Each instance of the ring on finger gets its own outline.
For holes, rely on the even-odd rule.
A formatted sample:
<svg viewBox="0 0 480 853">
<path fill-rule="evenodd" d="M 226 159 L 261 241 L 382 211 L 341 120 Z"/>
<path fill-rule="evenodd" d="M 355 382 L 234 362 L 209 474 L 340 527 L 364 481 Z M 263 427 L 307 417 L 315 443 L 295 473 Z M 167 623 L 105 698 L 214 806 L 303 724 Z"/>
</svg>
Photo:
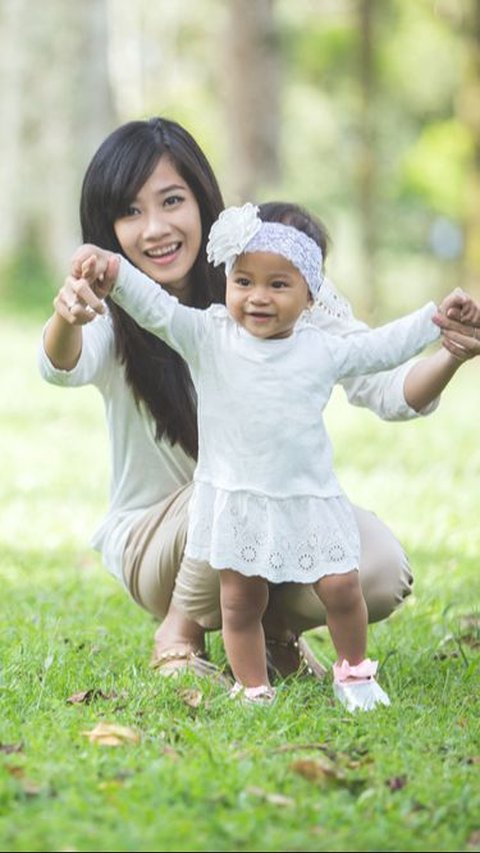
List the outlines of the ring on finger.
<svg viewBox="0 0 480 853">
<path fill-rule="evenodd" d="M 475 340 L 479 340 L 479 333 L 478 335 L 479 329 L 476 327 L 474 326 L 472 327 L 473 331 L 473 337 Z"/>
</svg>

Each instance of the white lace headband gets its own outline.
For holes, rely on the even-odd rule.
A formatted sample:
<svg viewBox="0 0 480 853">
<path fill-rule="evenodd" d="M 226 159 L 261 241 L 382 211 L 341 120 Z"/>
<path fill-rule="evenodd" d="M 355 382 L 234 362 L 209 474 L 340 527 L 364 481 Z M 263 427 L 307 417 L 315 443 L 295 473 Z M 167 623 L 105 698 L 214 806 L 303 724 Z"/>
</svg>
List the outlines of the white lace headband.
<svg viewBox="0 0 480 853">
<path fill-rule="evenodd" d="M 239 254 L 250 252 L 269 252 L 280 255 L 288 260 L 297 268 L 304 278 L 313 296 L 317 296 L 323 279 L 322 268 L 323 258 L 321 250 L 317 243 L 303 232 L 291 226 L 276 222 L 264 222 L 258 217 L 259 208 L 248 202 L 242 207 L 231 207 L 224 210 L 212 226 L 207 245 L 207 258 L 215 267 L 224 262 L 227 276 L 231 271 Z"/>
</svg>

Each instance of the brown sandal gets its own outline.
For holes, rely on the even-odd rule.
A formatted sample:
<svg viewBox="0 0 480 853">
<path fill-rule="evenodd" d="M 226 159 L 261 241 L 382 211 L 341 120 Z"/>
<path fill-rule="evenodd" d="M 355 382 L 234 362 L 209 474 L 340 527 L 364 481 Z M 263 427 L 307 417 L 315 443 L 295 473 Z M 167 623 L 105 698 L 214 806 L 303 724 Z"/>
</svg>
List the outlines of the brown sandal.
<svg viewBox="0 0 480 853">
<path fill-rule="evenodd" d="M 214 679 L 227 688 L 231 688 L 231 681 L 225 676 L 224 676 L 219 668 L 208 660 L 204 652 L 197 650 L 188 650 L 180 651 L 176 649 L 169 649 L 162 652 L 154 651 L 150 666 L 155 669 L 159 670 L 159 674 L 166 677 L 176 677 L 182 672 L 188 670 L 192 671 L 195 675 L 203 677 L 209 677 Z"/>
<path fill-rule="evenodd" d="M 318 661 L 313 651 L 305 638 L 300 636 L 286 641 L 271 639 L 266 639 L 267 661 L 267 666 L 270 678 L 285 678 L 292 675 L 311 676 L 317 680 L 322 680 L 327 672 L 326 668 Z"/>
</svg>

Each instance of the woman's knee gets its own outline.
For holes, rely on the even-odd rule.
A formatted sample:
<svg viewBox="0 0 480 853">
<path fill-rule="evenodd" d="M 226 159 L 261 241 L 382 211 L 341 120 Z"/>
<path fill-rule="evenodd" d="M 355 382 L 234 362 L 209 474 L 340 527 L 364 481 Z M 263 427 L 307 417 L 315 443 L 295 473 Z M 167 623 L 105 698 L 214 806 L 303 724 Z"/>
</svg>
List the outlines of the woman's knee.
<svg viewBox="0 0 480 853">
<path fill-rule="evenodd" d="M 407 557 L 399 542 L 387 526 L 376 516 L 372 513 L 354 506 L 353 508 L 360 531 L 361 547 L 361 555 L 359 569 L 359 576 L 369 615 L 369 622 L 379 621 L 389 616 L 411 592 L 413 578 Z"/>
<path fill-rule="evenodd" d="M 220 572 L 204 562 L 200 562 L 184 557 L 177 575 L 175 582 L 172 599 L 175 605 L 190 618 L 194 620 L 207 630 L 218 630 L 221 626 L 220 595 Z"/>
</svg>

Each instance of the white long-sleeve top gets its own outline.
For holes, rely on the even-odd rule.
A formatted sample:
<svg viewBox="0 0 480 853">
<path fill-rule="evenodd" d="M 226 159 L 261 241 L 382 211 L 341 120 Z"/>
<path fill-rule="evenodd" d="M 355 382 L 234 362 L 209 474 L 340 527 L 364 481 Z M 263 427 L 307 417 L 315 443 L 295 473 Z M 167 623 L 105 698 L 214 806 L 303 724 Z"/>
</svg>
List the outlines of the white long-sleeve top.
<svg viewBox="0 0 480 853">
<path fill-rule="evenodd" d="M 191 480 L 195 465 L 178 444 L 173 447 L 167 439 L 156 440 L 154 420 L 144 406 L 138 407 L 126 380 L 124 367 L 115 355 L 114 331 L 109 314 L 98 318 L 82 328 L 82 350 L 77 365 L 71 370 L 61 370 L 52 364 L 41 341 L 38 356 L 40 373 L 45 380 L 60 387 L 95 386 L 103 398 L 109 437 L 111 469 L 109 507 L 91 541 L 92 546 L 101 552 L 107 569 L 123 583 L 122 565 L 125 543 L 132 528 L 151 507 Z M 438 401 L 418 413 L 407 404 L 404 394 L 404 379 L 412 364 L 406 364 L 387 372 L 340 380 L 351 404 L 368 408 L 386 421 L 405 420 L 428 414 L 438 405 Z M 311 312 L 311 321 L 321 329 L 342 336 L 368 331 L 368 326 L 355 318 L 347 301 L 337 293 L 331 283 L 323 283 L 318 306 Z"/>
<path fill-rule="evenodd" d="M 303 526 L 309 517 L 309 538 L 322 536 L 326 526 L 339 525 L 335 535 L 340 549 L 345 538 L 354 543 L 357 530 L 350 532 L 344 506 L 325 505 L 324 500 L 344 496 L 332 467 L 332 448 L 323 423 L 322 413 L 337 379 L 390 368 L 402 363 L 439 337 L 439 329 L 431 322 L 437 307 L 432 303 L 408 316 L 380 328 L 344 338 L 327 333 L 308 321 L 298 322 L 289 338 L 263 339 L 251 335 L 232 319 L 226 307 L 215 305 L 204 311 L 184 306 L 122 258 L 117 281 L 111 295 L 140 325 L 162 338 L 188 362 L 198 397 L 199 449 L 186 550 L 192 558 L 208 560 L 214 568 L 233 568 L 246 574 L 261 574 L 273 581 L 318 579 L 319 566 L 311 565 L 311 572 L 300 571 L 291 553 L 291 547 L 303 553 L 305 549 Z M 266 554 L 258 544 L 256 558 L 240 556 L 247 522 L 258 540 L 269 540 Z M 344 561 L 336 560 L 335 571 L 346 571 L 358 564 L 358 542 L 351 547 Z M 281 537 L 290 543 L 280 560 L 277 542 Z M 284 570 L 271 569 L 273 549 Z M 245 496 L 257 502 L 246 507 Z M 266 509 L 260 513 L 258 498 Z"/>
</svg>

